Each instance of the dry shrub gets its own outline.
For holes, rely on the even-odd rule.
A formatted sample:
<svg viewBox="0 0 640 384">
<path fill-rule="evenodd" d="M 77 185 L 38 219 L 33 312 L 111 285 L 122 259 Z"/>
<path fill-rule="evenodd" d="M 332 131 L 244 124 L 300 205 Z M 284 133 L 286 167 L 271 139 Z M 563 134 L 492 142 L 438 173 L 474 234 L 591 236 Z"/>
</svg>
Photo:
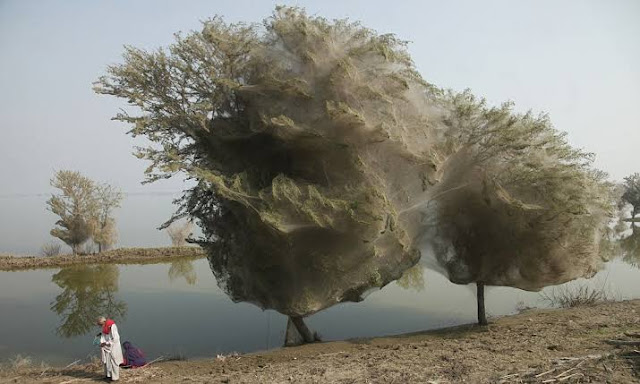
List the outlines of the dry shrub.
<svg viewBox="0 0 640 384">
<path fill-rule="evenodd" d="M 45 257 L 48 257 L 57 256 L 61 254 L 61 244 L 53 242 L 51 242 L 46 244 L 41 247 L 41 255 Z"/>
<path fill-rule="evenodd" d="M 594 288 L 587 285 L 563 285 L 558 287 L 554 287 L 550 292 L 541 292 L 540 294 L 544 301 L 555 307 L 565 308 L 569 308 L 596 304 L 601 302 L 614 300 L 612 296 L 607 290 L 604 285 L 599 288 Z"/>
<path fill-rule="evenodd" d="M 15 371 L 26 368 L 30 367 L 32 365 L 32 361 L 31 357 L 18 354 L 13 358 L 9 359 L 10 363 L 10 367 Z"/>
<path fill-rule="evenodd" d="M 166 230 L 169 236 L 174 247 L 187 245 L 187 238 L 192 234 L 193 228 L 193 222 L 187 221 L 181 224 L 177 223 L 172 223 Z"/>
</svg>

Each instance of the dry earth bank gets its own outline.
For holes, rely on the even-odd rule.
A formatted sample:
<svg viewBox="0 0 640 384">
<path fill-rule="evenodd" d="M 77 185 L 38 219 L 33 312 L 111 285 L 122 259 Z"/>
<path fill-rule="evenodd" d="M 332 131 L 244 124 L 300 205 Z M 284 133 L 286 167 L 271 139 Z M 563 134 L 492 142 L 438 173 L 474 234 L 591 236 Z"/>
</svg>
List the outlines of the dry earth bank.
<svg viewBox="0 0 640 384">
<path fill-rule="evenodd" d="M 156 263 L 164 261 L 170 261 L 177 258 L 190 258 L 195 259 L 207 256 L 202 249 L 198 247 L 184 246 L 186 247 L 135 248 L 122 248 L 89 255 L 63 255 L 47 257 L 31 256 L 22 256 L 0 255 L 0 271 L 10 271 L 47 268 L 57 268 L 81 264 L 137 264 Z"/>
<path fill-rule="evenodd" d="M 640 300 L 620 302 L 611 302 L 563 310 L 532 310 L 513 316 L 496 319 L 488 327 L 466 326 L 398 336 L 322 343 L 252 354 L 185 361 L 171 361 L 155 363 L 145 368 L 122 372 L 121 383 L 428 383 L 640 383 L 640 347 L 632 343 L 640 344 Z M 27 368 L 17 369 L 5 368 L 0 376 L 0 382 L 13 383 L 89 383 L 98 381 L 102 375 L 96 364 L 61 369 Z M 632 344 L 620 346 L 608 344 L 611 339 L 625 341 Z"/>
</svg>

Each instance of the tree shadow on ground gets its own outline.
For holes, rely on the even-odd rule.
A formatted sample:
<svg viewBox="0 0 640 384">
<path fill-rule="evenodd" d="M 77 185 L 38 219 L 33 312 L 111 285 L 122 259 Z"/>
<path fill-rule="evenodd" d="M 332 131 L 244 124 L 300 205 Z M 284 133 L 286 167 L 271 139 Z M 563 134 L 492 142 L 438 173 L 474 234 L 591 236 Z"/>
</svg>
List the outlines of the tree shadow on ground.
<svg viewBox="0 0 640 384">
<path fill-rule="evenodd" d="M 640 353 L 636 350 L 632 350 L 623 353 L 620 355 L 627 363 L 630 367 L 636 377 L 640 379 Z"/>
</svg>

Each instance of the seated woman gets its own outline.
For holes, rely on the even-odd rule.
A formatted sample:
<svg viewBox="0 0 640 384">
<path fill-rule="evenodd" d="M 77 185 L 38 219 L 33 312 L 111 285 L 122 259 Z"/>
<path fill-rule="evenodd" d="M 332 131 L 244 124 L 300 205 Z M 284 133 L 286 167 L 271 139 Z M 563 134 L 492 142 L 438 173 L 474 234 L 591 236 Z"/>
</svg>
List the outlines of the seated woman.
<svg viewBox="0 0 640 384">
<path fill-rule="evenodd" d="M 146 359 L 142 350 L 135 347 L 131 342 L 125 341 L 122 345 L 124 349 L 124 353 L 123 354 L 124 358 L 124 362 L 123 367 L 128 368 L 132 368 L 141 367 L 146 364 Z"/>
</svg>

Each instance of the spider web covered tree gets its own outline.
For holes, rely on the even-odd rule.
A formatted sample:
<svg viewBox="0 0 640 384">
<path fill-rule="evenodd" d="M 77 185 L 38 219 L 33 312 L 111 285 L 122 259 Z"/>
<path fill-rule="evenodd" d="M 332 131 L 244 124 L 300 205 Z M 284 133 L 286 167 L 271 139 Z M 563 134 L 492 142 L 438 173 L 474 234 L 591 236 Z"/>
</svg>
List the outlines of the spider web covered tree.
<svg viewBox="0 0 640 384">
<path fill-rule="evenodd" d="M 301 318 L 343 301 L 361 301 L 367 292 L 399 278 L 425 254 L 435 254 L 436 263 L 456 283 L 480 282 L 531 289 L 587 274 L 597 267 L 597 239 L 607 213 L 607 202 L 597 194 L 607 189 L 600 175 L 590 170 L 587 155 L 571 149 L 546 120 L 513 114 L 508 107 L 488 109 L 465 93 L 458 95 L 443 91 L 425 82 L 415 69 L 404 43 L 391 35 L 381 35 L 356 23 L 307 16 L 302 9 L 281 7 L 262 25 L 226 24 L 218 17 L 204 22 L 202 30 L 181 36 L 169 48 L 149 52 L 127 46 L 123 64 L 112 66 L 96 84 L 95 91 L 125 99 L 134 108 L 114 118 L 132 125 L 131 135 L 148 137 L 154 145 L 139 149 L 138 156 L 151 162 L 147 172 L 149 182 L 184 172 L 198 183 L 179 200 L 179 209 L 171 221 L 190 215 L 204 231 L 199 243 L 206 249 L 217 281 L 233 300 L 245 301 L 289 315 L 306 341 L 314 339 Z M 562 255 L 563 261 L 554 260 L 560 253 L 558 244 L 584 243 L 584 252 Z M 475 241 L 484 219 L 495 245 Z M 515 231 L 510 244 L 492 233 L 502 229 Z M 571 228 L 555 237 L 546 233 L 564 228 L 560 221 Z M 532 270 L 505 278 L 513 269 Z M 454 214 L 457 201 L 463 208 L 462 216 Z M 532 238 L 527 237 L 527 227 L 533 226 Z M 572 202 L 571 208 L 561 208 L 563 202 Z"/>
</svg>

